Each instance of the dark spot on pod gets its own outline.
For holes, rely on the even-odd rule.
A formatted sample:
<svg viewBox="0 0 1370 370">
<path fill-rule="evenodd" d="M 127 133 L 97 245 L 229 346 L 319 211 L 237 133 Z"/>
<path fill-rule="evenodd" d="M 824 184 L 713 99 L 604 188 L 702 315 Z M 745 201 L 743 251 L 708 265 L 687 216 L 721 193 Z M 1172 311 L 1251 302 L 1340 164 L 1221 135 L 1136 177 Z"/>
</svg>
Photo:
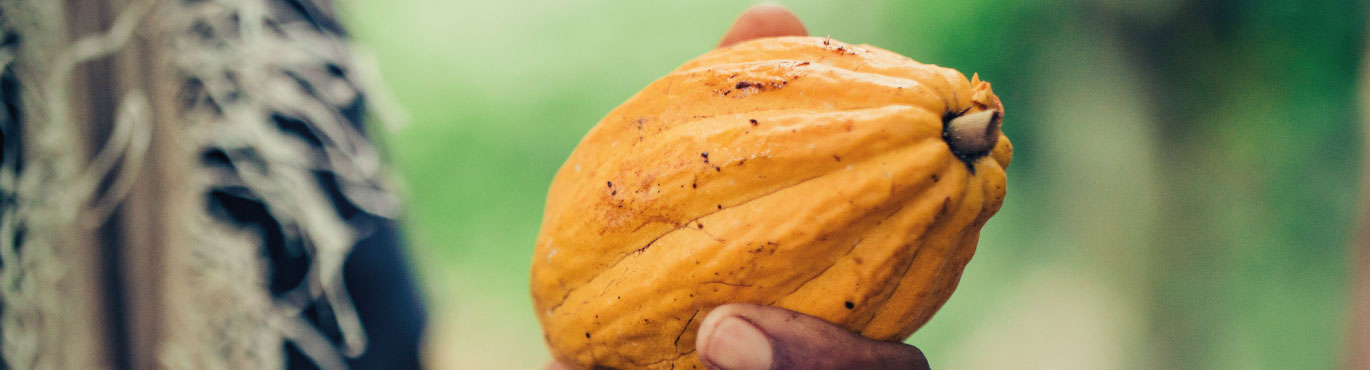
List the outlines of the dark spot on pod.
<svg viewBox="0 0 1370 370">
<path fill-rule="evenodd" d="M 833 157 L 835 161 L 840 162 L 841 160 L 840 156 L 836 155 L 831 156 Z"/>
<path fill-rule="evenodd" d="M 721 172 L 721 167 L 717 166 L 714 166 L 714 168 L 716 171 L 717 172 Z"/>
<path fill-rule="evenodd" d="M 701 223 L 697 223 L 697 228 L 699 229 L 703 229 L 704 227 L 705 226 Z"/>
<path fill-rule="evenodd" d="M 707 164 L 709 160 L 709 157 L 707 152 L 703 152 L 702 151 L 701 156 L 704 160 Z"/>
<path fill-rule="evenodd" d="M 933 182 L 937 182 L 940 181 L 940 177 L 938 175 L 934 174 L 932 176 L 931 174 L 931 179 Z"/>
<path fill-rule="evenodd" d="M 854 303 L 850 301 L 845 301 L 845 303 L 844 304 L 847 309 L 854 309 Z"/>
<path fill-rule="evenodd" d="M 590 339 L 588 338 L 592 338 L 591 337 L 590 333 L 586 332 L 585 334 L 585 338 Z"/>
<path fill-rule="evenodd" d="M 691 186 L 691 188 L 697 188 L 697 183 L 692 183 Z"/>
<path fill-rule="evenodd" d="M 722 204 L 718 204 L 717 206 L 717 210 L 718 209 L 720 210 L 724 208 L 720 205 Z"/>
<path fill-rule="evenodd" d="M 611 196 L 612 196 L 616 195 L 617 191 L 616 190 L 612 190 L 611 192 Z"/>
<path fill-rule="evenodd" d="M 754 126 L 759 125 L 759 122 L 755 119 L 749 119 L 750 124 Z"/>
<path fill-rule="evenodd" d="M 608 181 L 607 184 L 608 187 L 612 188 L 613 185 L 611 181 Z"/>
</svg>

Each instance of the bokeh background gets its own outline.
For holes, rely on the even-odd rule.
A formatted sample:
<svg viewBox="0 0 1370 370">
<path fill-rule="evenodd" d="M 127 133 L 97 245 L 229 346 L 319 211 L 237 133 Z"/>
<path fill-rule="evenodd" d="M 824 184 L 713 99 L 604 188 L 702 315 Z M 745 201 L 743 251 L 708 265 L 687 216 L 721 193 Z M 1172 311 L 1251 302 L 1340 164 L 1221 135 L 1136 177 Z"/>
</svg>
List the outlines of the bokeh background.
<svg viewBox="0 0 1370 370">
<path fill-rule="evenodd" d="M 1351 253 L 1362 151 L 1356 88 L 1365 43 L 1366 5 L 1359 1 L 1247 0 L 1083 0 L 847 1 L 786 0 L 814 34 L 883 47 L 925 62 L 951 67 L 992 82 L 1008 109 L 1004 128 L 1015 144 L 1009 194 L 1000 214 L 990 221 L 959 289 L 939 314 L 908 341 L 923 348 L 937 369 L 1330 369 L 1342 365 L 1346 354 Z M 355 0 L 341 3 L 358 43 L 372 55 L 408 124 L 380 130 L 409 203 L 406 223 L 416 266 L 423 276 L 434 319 L 427 353 L 435 366 L 446 369 L 535 369 L 548 361 L 527 290 L 529 262 L 550 178 L 584 133 L 605 113 L 654 79 L 711 47 L 749 2 L 714 0 L 664 2 L 524 0 L 489 1 Z"/>
</svg>

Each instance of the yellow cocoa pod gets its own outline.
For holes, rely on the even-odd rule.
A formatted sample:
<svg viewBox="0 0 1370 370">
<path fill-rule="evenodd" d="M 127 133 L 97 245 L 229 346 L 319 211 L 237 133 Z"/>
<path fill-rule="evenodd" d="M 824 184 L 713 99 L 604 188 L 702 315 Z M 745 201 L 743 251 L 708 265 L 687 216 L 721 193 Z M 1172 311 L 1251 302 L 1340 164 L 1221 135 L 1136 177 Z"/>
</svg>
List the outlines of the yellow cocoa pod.
<svg viewBox="0 0 1370 370">
<path fill-rule="evenodd" d="M 1012 147 L 998 128 L 1004 109 L 988 84 L 947 68 L 922 64 L 884 49 L 812 37 L 786 37 L 755 40 L 712 51 L 685 64 L 615 108 L 586 135 L 553 179 L 532 262 L 531 291 L 547 344 L 557 361 L 579 369 L 703 369 L 694 351 L 697 327 L 711 308 L 728 303 L 762 303 L 813 315 L 869 338 L 900 342 L 926 322 L 948 298 L 975 249 L 981 227 L 1002 205 Z"/>
</svg>

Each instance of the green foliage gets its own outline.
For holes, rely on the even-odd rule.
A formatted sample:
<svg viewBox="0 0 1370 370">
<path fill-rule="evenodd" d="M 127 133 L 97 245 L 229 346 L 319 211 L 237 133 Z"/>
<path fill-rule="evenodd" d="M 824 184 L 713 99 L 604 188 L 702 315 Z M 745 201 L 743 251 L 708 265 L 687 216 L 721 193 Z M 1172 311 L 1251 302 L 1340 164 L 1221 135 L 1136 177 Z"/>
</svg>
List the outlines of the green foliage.
<svg viewBox="0 0 1370 370">
<path fill-rule="evenodd" d="M 990 80 L 1008 108 L 1005 129 L 1015 145 L 1008 200 L 990 225 L 956 295 L 929 325 L 913 337 L 939 368 L 982 368 L 1001 364 L 1075 368 L 1334 368 L 1343 358 L 1348 255 L 1362 150 L 1355 83 L 1364 41 L 1364 5 L 1350 2 L 1254 1 L 890 1 L 849 3 L 786 1 L 816 35 L 885 47 L 922 61 L 952 67 Z M 715 0 L 695 2 L 543 2 L 358 1 L 348 8 L 357 38 L 377 54 L 383 76 L 412 117 L 411 125 L 388 134 L 389 147 L 406 187 L 410 230 L 441 314 L 445 307 L 476 301 L 510 309 L 497 319 L 533 321 L 527 296 L 527 269 L 547 184 L 582 134 L 619 102 L 680 63 L 709 49 L 745 4 Z M 518 334 L 502 357 L 544 357 L 536 331 Z M 471 281 L 458 297 L 447 296 L 448 280 Z M 1017 348 L 1030 348 L 1040 361 L 1013 356 Z M 1080 343 L 1087 348 L 1053 348 L 1058 343 Z M 491 333 L 470 332 L 457 337 L 482 338 Z"/>
</svg>

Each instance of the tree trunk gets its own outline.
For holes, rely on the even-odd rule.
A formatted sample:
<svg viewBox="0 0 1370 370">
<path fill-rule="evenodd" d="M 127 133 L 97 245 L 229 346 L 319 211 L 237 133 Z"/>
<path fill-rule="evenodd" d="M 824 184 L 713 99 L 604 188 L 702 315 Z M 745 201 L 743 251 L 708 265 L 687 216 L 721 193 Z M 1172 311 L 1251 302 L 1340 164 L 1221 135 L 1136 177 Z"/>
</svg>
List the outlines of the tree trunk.
<svg viewBox="0 0 1370 370">
<path fill-rule="evenodd" d="M 365 86 L 330 3 L 321 0 L 0 0 L 0 135 L 0 340 L 0 369 L 145 369 L 416 368 L 423 314 L 416 289 L 404 268 L 395 219 L 399 200 L 388 190 L 379 157 L 362 127 Z M 363 311 L 376 314 L 371 327 L 363 326 Z M 361 280 L 360 289 L 349 290 L 344 282 Z M 353 305 L 352 295 L 368 297 Z"/>
<path fill-rule="evenodd" d="M 174 221 L 182 218 L 189 199 L 182 182 L 186 162 L 173 104 L 175 92 L 164 75 L 169 68 L 163 35 L 150 29 L 143 19 L 160 1 L 128 0 L 15 1 L 1 2 L 0 26 L 6 33 L 7 58 L 5 72 L 17 88 L 6 90 L 5 99 L 12 109 L 5 124 L 5 193 L 16 200 L 5 205 L 3 276 L 7 283 L 3 296 L 5 341 L 0 344 L 4 367 L 26 369 L 156 369 L 167 325 L 181 322 L 171 293 L 185 280 L 170 278 L 169 261 L 182 257 L 185 241 Z"/>
</svg>

